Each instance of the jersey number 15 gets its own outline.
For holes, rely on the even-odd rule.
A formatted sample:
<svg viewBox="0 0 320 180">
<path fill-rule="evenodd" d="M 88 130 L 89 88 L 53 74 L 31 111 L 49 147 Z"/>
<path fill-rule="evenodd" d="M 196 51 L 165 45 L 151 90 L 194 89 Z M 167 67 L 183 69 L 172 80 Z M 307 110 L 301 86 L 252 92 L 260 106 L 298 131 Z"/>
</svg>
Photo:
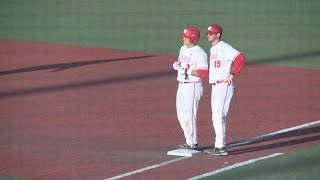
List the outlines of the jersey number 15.
<svg viewBox="0 0 320 180">
<path fill-rule="evenodd" d="M 213 61 L 214 63 L 214 68 L 219 68 L 221 65 L 221 61 L 220 60 L 218 61 Z"/>
</svg>

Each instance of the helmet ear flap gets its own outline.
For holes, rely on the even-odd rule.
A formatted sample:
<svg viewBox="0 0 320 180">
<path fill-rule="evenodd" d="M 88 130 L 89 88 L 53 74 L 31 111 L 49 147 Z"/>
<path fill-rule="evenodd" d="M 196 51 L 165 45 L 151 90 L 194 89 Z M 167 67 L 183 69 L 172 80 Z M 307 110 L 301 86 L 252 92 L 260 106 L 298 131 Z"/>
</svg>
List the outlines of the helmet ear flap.
<svg viewBox="0 0 320 180">
<path fill-rule="evenodd" d="M 190 38 L 190 43 L 194 44 L 195 43 L 198 41 L 194 40 L 196 39 Z"/>
</svg>

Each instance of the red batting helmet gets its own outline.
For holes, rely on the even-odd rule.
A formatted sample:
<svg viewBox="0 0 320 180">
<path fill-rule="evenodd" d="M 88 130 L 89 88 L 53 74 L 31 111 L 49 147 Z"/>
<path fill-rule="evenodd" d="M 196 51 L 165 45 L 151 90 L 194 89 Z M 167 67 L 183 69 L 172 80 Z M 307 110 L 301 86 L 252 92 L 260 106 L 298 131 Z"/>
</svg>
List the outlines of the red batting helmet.
<svg viewBox="0 0 320 180">
<path fill-rule="evenodd" d="M 221 36 L 222 34 L 222 27 L 220 25 L 216 24 L 213 24 L 209 26 L 206 34 L 208 35 L 209 34 L 216 34 L 220 33 Z"/>
<path fill-rule="evenodd" d="M 200 31 L 197 27 L 193 26 L 187 26 L 181 34 L 182 37 L 189 38 L 191 43 L 195 43 L 199 41 L 200 37 Z"/>
</svg>

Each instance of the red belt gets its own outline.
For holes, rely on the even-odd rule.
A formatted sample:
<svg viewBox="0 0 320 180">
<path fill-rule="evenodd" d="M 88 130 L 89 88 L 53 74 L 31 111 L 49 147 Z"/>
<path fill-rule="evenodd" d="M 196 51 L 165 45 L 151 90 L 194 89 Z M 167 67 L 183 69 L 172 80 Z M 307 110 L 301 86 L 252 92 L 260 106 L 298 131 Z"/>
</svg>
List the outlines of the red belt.
<svg viewBox="0 0 320 180">
<path fill-rule="evenodd" d="M 212 83 L 212 85 L 215 85 L 226 82 L 223 80 L 217 80 L 216 82 Z"/>
</svg>

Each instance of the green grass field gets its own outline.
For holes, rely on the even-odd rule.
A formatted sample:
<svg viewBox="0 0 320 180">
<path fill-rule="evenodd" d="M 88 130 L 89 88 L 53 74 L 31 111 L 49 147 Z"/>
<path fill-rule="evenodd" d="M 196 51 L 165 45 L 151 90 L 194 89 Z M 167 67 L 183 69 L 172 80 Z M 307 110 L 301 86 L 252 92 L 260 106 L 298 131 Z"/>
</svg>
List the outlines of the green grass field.
<svg viewBox="0 0 320 180">
<path fill-rule="evenodd" d="M 0 176 L 0 180 L 26 180 L 23 178 L 19 177 L 5 176 Z"/>
<path fill-rule="evenodd" d="M 186 0 L 182 1 L 162 0 L 158 1 L 146 0 L 32 0 L 25 1 L 21 0 L 0 0 L 0 39 L 12 39 L 100 47 L 162 53 L 177 55 L 181 44 L 180 34 L 186 25 L 197 25 L 201 30 L 203 35 L 199 44 L 208 52 L 210 45 L 206 40 L 204 33 L 209 25 L 213 23 L 220 23 L 224 29 L 223 39 L 246 54 L 248 63 L 268 63 L 276 65 L 320 69 L 320 0 L 270 0 L 266 1 L 252 0 L 241 1 L 235 0 L 204 0 L 198 1 Z M 222 173 L 211 177 L 215 179 L 252 179 L 256 180 L 269 179 L 273 180 L 292 179 L 319 179 L 320 175 L 318 169 L 320 165 L 319 157 L 320 145 L 306 150 L 255 163 L 251 165 Z"/>
<path fill-rule="evenodd" d="M 249 62 L 256 63 L 270 63 L 280 65 L 320 69 L 320 24 L 318 20 L 320 16 L 320 1 L 314 0 L 301 1 L 297 0 L 271 0 L 265 1 L 251 0 L 243 1 L 231 0 L 227 1 L 219 0 L 208 0 L 194 1 L 190 0 L 180 1 L 163 0 L 159 1 L 141 0 L 90 0 L 49 0 L 30 0 L 26 1 L 16 0 L 1 0 L 0 5 L 0 38 L 19 39 L 57 43 L 82 45 L 91 46 L 154 52 L 177 55 L 181 44 L 180 34 L 186 25 L 192 24 L 198 26 L 203 33 L 200 44 L 207 51 L 211 46 L 206 40 L 204 33 L 209 25 L 213 23 L 220 23 L 224 29 L 223 39 L 245 53 Z"/>
<path fill-rule="evenodd" d="M 213 176 L 202 178 L 203 180 L 212 179 L 235 180 L 318 180 L 320 176 L 320 170 L 319 172 L 320 162 L 320 145 L 299 151 L 283 155 L 251 164 L 228 171 L 222 172 Z"/>
</svg>

